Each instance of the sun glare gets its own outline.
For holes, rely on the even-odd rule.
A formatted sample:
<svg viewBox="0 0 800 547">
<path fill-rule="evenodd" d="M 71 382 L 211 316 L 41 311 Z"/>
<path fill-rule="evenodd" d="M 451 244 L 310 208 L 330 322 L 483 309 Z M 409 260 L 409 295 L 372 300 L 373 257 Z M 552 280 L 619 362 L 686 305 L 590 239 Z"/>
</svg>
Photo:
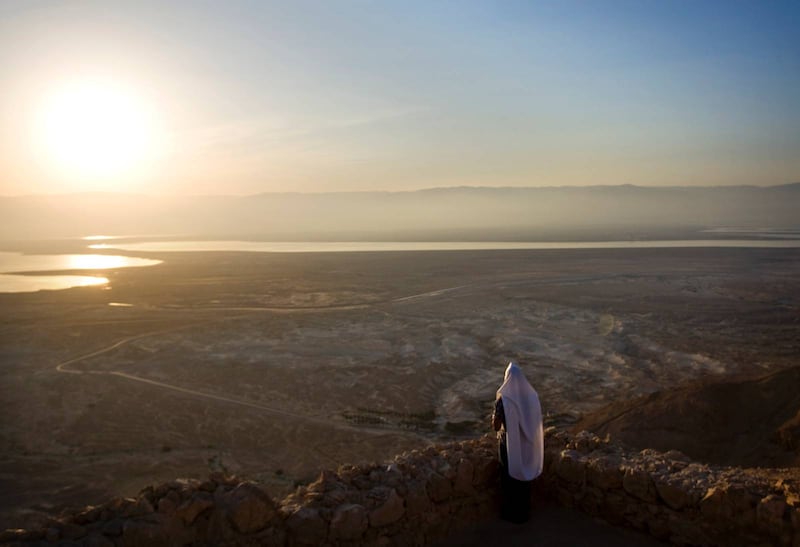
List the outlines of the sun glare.
<svg viewBox="0 0 800 547">
<path fill-rule="evenodd" d="M 133 176 L 155 157 L 158 147 L 155 119 L 149 105 L 130 90 L 111 82 L 92 80 L 69 83 L 53 90 L 45 100 L 38 114 L 37 127 L 37 137 L 46 166 L 63 177 L 78 179 L 83 182 L 99 182 L 104 186 L 113 186 L 120 178 Z"/>
<path fill-rule="evenodd" d="M 109 269 L 122 267 L 126 266 L 128 262 L 127 257 L 122 256 L 104 255 L 87 255 L 78 254 L 74 255 L 68 255 L 69 261 L 68 269 Z"/>
</svg>

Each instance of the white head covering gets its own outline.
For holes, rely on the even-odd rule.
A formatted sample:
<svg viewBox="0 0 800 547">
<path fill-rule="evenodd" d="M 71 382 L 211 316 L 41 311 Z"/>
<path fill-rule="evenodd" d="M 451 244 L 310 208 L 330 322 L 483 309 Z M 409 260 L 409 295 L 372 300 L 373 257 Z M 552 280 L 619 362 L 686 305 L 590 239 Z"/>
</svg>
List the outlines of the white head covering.
<svg viewBox="0 0 800 547">
<path fill-rule="evenodd" d="M 505 372 L 505 380 L 497 392 L 497 396 L 502 398 L 505 417 L 506 439 L 508 458 L 509 475 L 518 480 L 527 481 L 532 480 L 541 474 L 543 466 L 544 441 L 541 408 L 538 395 L 526 379 L 522 371 L 515 363 L 510 362 Z"/>
</svg>

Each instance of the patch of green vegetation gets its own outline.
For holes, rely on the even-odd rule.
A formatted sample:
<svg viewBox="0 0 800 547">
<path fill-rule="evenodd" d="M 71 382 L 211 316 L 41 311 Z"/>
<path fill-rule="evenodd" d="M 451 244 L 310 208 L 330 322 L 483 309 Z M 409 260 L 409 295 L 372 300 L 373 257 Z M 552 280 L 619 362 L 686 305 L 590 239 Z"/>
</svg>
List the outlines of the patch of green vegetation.
<svg viewBox="0 0 800 547">
<path fill-rule="evenodd" d="M 415 430 L 432 431 L 436 429 L 435 416 L 434 410 L 428 410 L 420 412 L 402 412 L 390 410 L 376 409 L 370 409 L 358 406 L 354 412 L 346 411 L 342 415 L 348 422 L 363 425 L 385 427 L 394 427 Z"/>
<path fill-rule="evenodd" d="M 346 412 L 342 415 L 348 422 L 357 424 L 368 425 L 383 425 L 388 422 L 379 416 L 375 416 L 367 414 L 359 413 L 352 413 Z"/>
</svg>

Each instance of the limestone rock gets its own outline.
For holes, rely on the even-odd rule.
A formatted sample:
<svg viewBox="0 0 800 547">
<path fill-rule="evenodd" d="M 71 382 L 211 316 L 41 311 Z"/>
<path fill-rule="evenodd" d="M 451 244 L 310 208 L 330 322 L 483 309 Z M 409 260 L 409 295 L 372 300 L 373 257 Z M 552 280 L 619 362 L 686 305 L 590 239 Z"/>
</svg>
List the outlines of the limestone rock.
<svg viewBox="0 0 800 547">
<path fill-rule="evenodd" d="M 330 535 L 332 539 L 341 539 L 352 540 L 360 538 L 368 526 L 368 520 L 366 510 L 362 505 L 356 504 L 345 504 L 337 508 L 334 512 L 330 525 Z"/>
<path fill-rule="evenodd" d="M 79 539 L 85 536 L 87 532 L 85 527 L 72 523 L 64 523 L 60 528 L 60 538 L 67 540 L 72 540 Z"/>
<path fill-rule="evenodd" d="M 48 527 L 44 534 L 44 537 L 46 541 L 53 543 L 59 540 L 60 534 L 59 529 L 54 527 Z"/>
<path fill-rule="evenodd" d="M 203 528 L 204 536 L 208 543 L 215 545 L 231 541 L 238 535 L 234 529 L 226 511 L 224 506 L 215 503 L 215 507 L 206 518 L 202 518 L 199 523 Z"/>
<path fill-rule="evenodd" d="M 760 527 L 770 532 L 774 536 L 780 536 L 783 526 L 784 516 L 788 507 L 783 497 L 771 494 L 761 499 L 757 507 L 756 516 L 757 514 L 757 521 Z"/>
<path fill-rule="evenodd" d="M 126 517 L 142 516 L 153 513 L 154 509 L 152 505 L 146 497 L 142 497 L 138 499 L 133 499 L 127 498 L 123 500 L 123 507 L 121 512 L 121 516 Z"/>
<path fill-rule="evenodd" d="M 421 481 L 414 481 L 408 485 L 406 497 L 406 508 L 407 512 L 410 517 L 416 516 L 426 512 L 431 508 L 432 504 L 427 493 L 425 483 Z"/>
<path fill-rule="evenodd" d="M 45 533 L 43 531 L 33 530 L 18 529 L 7 529 L 3 531 L 0 531 L 0 543 L 9 543 L 43 539 L 45 537 Z"/>
<path fill-rule="evenodd" d="M 441 502 L 450 497 L 452 492 L 452 483 L 445 477 L 438 473 L 434 472 L 428 477 L 427 488 L 430 498 L 435 502 Z"/>
<path fill-rule="evenodd" d="M 577 450 L 565 450 L 561 452 L 557 463 L 556 472 L 559 477 L 568 482 L 576 484 L 581 484 L 585 481 L 586 471 L 586 467 L 582 459 L 582 455 Z"/>
<path fill-rule="evenodd" d="M 286 522 L 291 538 L 296 544 L 305 545 L 319 545 L 323 543 L 327 536 L 327 527 L 318 510 L 307 507 L 300 507 L 291 514 Z"/>
<path fill-rule="evenodd" d="M 253 536 L 253 541 L 250 545 L 257 545 L 263 547 L 285 547 L 287 544 L 286 530 L 281 526 L 270 526 Z"/>
<path fill-rule="evenodd" d="M 485 459 L 480 463 L 474 467 L 473 478 L 473 486 L 477 486 L 490 484 L 499 477 L 500 465 L 493 453 L 491 459 Z"/>
<path fill-rule="evenodd" d="M 175 512 L 176 517 L 180 518 L 185 524 L 191 524 L 196 520 L 197 516 L 214 505 L 211 495 L 204 491 L 200 491 L 179 506 Z"/>
<path fill-rule="evenodd" d="M 114 537 L 122 535 L 123 526 L 124 522 L 122 519 L 112 519 L 104 524 L 102 530 L 103 535 Z"/>
<path fill-rule="evenodd" d="M 102 507 L 95 507 L 89 506 L 79 513 L 74 517 L 73 522 L 80 525 L 85 525 L 97 521 L 100 517 L 102 513 Z"/>
<path fill-rule="evenodd" d="M 609 461 L 609 458 L 594 458 L 589 460 L 586 466 L 586 478 L 589 483 L 601 489 L 606 490 L 614 489 L 622 487 L 622 473 L 617 460 Z"/>
<path fill-rule="evenodd" d="M 679 483 L 676 484 L 665 480 L 660 480 L 655 482 L 656 491 L 661 499 L 672 509 L 679 510 L 694 503 L 694 499 L 688 485 Z"/>
<path fill-rule="evenodd" d="M 576 434 L 571 443 L 571 447 L 572 447 L 579 452 L 584 453 L 588 453 L 594 450 L 599 446 L 603 444 L 603 441 L 596 435 L 590 432 L 584 430 Z"/>
<path fill-rule="evenodd" d="M 90 535 L 82 541 L 83 547 L 114 547 L 114 542 L 107 538 L 102 536 L 96 535 Z"/>
<path fill-rule="evenodd" d="M 268 495 L 254 484 L 250 483 L 242 483 L 225 496 L 227 515 L 236 530 L 247 535 L 262 529 L 267 525 L 276 513 L 274 503 Z"/>
<path fill-rule="evenodd" d="M 701 512 L 708 517 L 713 517 L 726 516 L 727 509 L 724 503 L 725 499 L 725 493 L 723 487 L 710 487 L 707 491 L 700 503 Z"/>
<path fill-rule="evenodd" d="M 721 519 L 735 519 L 741 525 L 747 526 L 755 523 L 756 517 L 756 507 L 761 499 L 740 487 L 732 487 L 726 484 L 710 487 L 700 503 L 700 508 L 703 516 Z"/>
<path fill-rule="evenodd" d="M 308 491 L 316 493 L 325 493 L 338 490 L 342 490 L 346 487 L 337 474 L 330 470 L 322 470 L 316 481 L 308 485 Z"/>
<path fill-rule="evenodd" d="M 382 505 L 370 512 L 369 517 L 369 522 L 372 527 L 382 527 L 397 521 L 404 515 L 405 511 L 403 500 L 393 488 L 389 494 L 386 500 Z"/>
<path fill-rule="evenodd" d="M 472 486 L 474 467 L 470 461 L 466 459 L 461 459 L 458 465 L 454 485 L 454 489 L 457 493 L 469 495 L 475 492 Z"/>
<path fill-rule="evenodd" d="M 171 499 L 167 497 L 159 499 L 157 506 L 158 512 L 166 515 L 170 515 L 174 514 L 177 508 L 175 502 Z"/>
<path fill-rule="evenodd" d="M 172 544 L 165 528 L 158 523 L 152 523 L 140 521 L 128 520 L 123 527 L 122 538 L 124 547 L 167 547 Z"/>
<path fill-rule="evenodd" d="M 646 471 L 636 468 L 626 468 L 623 477 L 623 487 L 626 492 L 635 497 L 641 500 L 649 503 L 653 503 L 657 501 L 656 489 L 652 479 Z"/>
<path fill-rule="evenodd" d="M 453 466 L 451 466 L 449 462 L 445 461 L 436 466 L 437 471 L 446 478 L 451 481 L 455 479 L 457 471 Z"/>
<path fill-rule="evenodd" d="M 323 498 L 323 505 L 330 508 L 337 507 L 341 505 L 346 503 L 350 498 L 349 493 L 345 490 L 333 490 L 329 492 L 326 492 Z"/>
</svg>

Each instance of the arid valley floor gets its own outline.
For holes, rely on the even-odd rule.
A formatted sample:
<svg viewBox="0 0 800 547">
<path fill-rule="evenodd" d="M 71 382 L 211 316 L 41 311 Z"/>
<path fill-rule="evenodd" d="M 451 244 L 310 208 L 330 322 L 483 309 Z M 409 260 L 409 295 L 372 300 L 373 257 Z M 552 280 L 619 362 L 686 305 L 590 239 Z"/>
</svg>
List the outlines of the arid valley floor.
<svg viewBox="0 0 800 547">
<path fill-rule="evenodd" d="M 202 477 L 216 469 L 263 481 L 278 495 L 326 467 L 388 458 L 398 452 L 446 439 L 488 432 L 488 414 L 507 361 L 517 360 L 540 395 L 548 424 L 567 425 L 608 404 L 698 381 L 760 375 L 800 364 L 800 249 L 673 249 L 339 253 L 152 253 L 139 255 L 164 260 L 159 266 L 110 271 L 110 286 L 0 295 L 0 527 L 23 525 L 24 520 L 68 506 L 94 503 L 113 495 L 130 495 L 151 482 L 179 477 Z"/>
</svg>

